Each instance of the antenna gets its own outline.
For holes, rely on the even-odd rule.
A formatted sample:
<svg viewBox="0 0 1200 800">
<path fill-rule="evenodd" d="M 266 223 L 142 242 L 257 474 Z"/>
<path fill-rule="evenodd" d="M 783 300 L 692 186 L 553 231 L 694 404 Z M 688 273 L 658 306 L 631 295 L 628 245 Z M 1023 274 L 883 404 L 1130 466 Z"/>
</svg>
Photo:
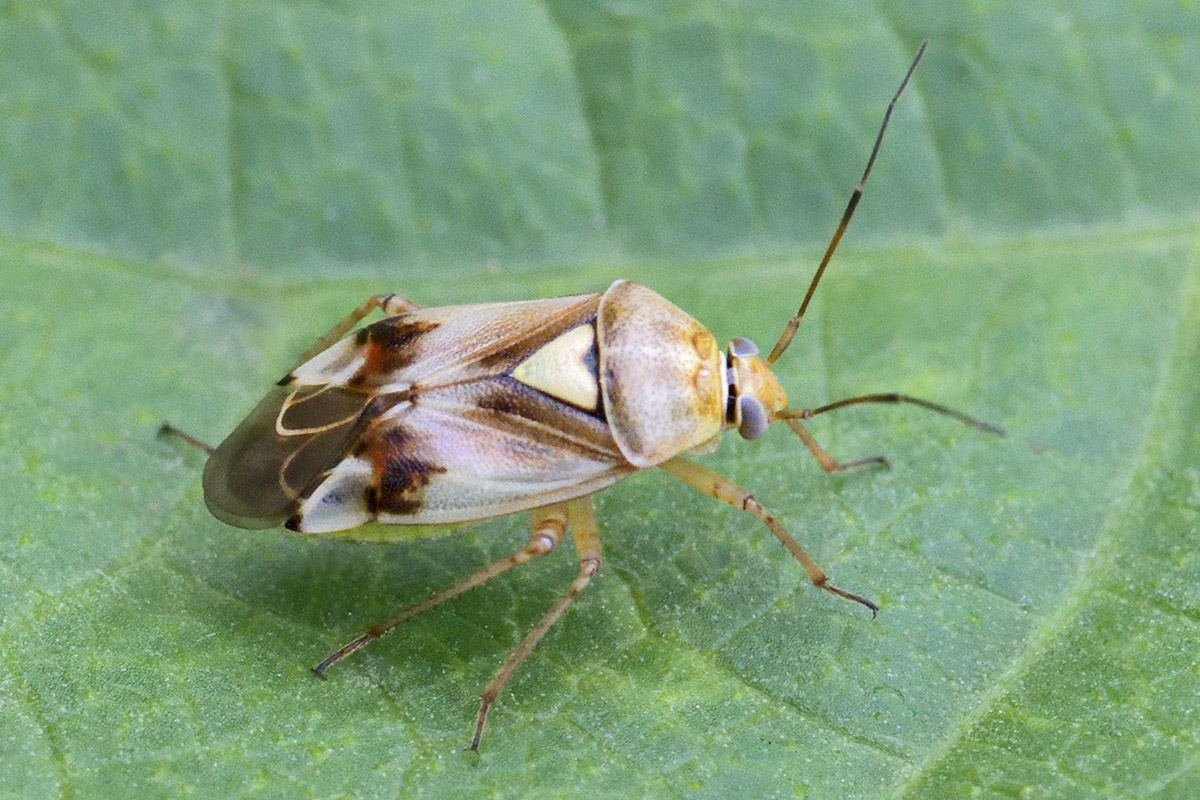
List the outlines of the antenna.
<svg viewBox="0 0 1200 800">
<path fill-rule="evenodd" d="M 929 42 L 924 40 L 919 48 L 900 85 L 889 103 L 865 169 L 851 196 L 839 223 L 810 284 L 796 315 L 790 319 L 781 335 L 765 361 L 769 364 L 774 363 L 783 353 L 791 343 L 819 282 L 848 225 L 863 194 L 865 186 L 879 151 L 892 111 L 914 72 Z"/>
</svg>

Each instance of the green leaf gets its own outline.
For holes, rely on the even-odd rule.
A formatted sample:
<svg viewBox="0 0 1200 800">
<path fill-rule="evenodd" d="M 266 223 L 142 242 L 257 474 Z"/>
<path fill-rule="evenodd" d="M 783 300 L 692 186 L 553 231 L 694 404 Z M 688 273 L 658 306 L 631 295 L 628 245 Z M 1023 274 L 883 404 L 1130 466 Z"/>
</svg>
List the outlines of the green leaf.
<svg viewBox="0 0 1200 800">
<path fill-rule="evenodd" d="M 1200 510 L 1200 27 L 1189 3 L 998 4 L 654 3 L 17 3 L 0 5 L 0 505 L 0 792 L 25 797 L 443 796 L 548 797 L 1194 797 L 1199 792 Z M 879 619 L 809 586 L 801 569 L 756 521 L 656 474 L 641 474 L 597 497 L 606 557 L 599 578 L 524 665 L 494 708 L 479 757 L 466 752 L 480 688 L 576 573 L 570 547 L 432 610 L 315 681 L 308 668 L 371 623 L 524 544 L 525 518 L 492 520 L 448 536 L 391 544 L 358 544 L 228 528 L 207 515 L 198 486 L 203 454 L 154 434 L 163 419 L 216 442 L 315 338 L 368 294 L 396 290 L 428 305 L 600 291 L 618 276 L 650 284 L 725 339 L 746 334 L 769 346 L 796 304 L 865 160 L 887 100 L 923 37 L 930 50 L 897 110 L 862 206 L 779 373 L 797 407 L 876 390 L 908 391 L 1005 424 L 1000 440 L 912 408 L 855 408 L 812 420 L 812 432 L 838 459 L 886 453 L 894 467 L 826 476 L 785 428 L 750 444 L 732 437 L 704 461 L 753 490 L 843 587 L 880 600 Z"/>
</svg>

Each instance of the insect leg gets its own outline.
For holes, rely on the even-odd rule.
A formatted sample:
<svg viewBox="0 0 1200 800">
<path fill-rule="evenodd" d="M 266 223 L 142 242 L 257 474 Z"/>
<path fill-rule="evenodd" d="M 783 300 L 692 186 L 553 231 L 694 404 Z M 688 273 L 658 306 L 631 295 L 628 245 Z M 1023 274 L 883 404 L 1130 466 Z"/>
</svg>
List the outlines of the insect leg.
<svg viewBox="0 0 1200 800">
<path fill-rule="evenodd" d="M 820 445 L 797 419 L 784 419 L 788 425 L 800 438 L 824 470 L 830 474 L 869 465 L 890 466 L 890 462 L 883 456 L 866 457 L 847 462 L 838 462 Z"/>
<path fill-rule="evenodd" d="M 680 457 L 676 457 L 657 465 L 662 469 L 701 492 L 707 494 L 753 515 L 761 521 L 802 565 L 813 585 L 839 596 L 859 603 L 871 609 L 874 616 L 879 609 L 878 605 L 863 597 L 838 588 L 829 583 L 824 572 L 806 551 L 789 534 L 775 516 L 768 511 L 752 494 L 713 470 Z"/>
<path fill-rule="evenodd" d="M 210 456 L 214 451 L 213 447 L 197 437 L 169 423 L 165 422 L 160 425 L 158 432 L 158 436 L 175 436 L 188 444 L 201 450 Z"/>
<path fill-rule="evenodd" d="M 481 704 L 477 715 L 476 726 L 470 749 L 477 752 L 489 709 L 510 677 L 598 572 L 601 564 L 601 550 L 599 529 L 590 495 L 566 502 L 574 541 L 580 564 L 580 573 L 564 593 L 510 655 L 502 667 L 481 693 Z"/>
<path fill-rule="evenodd" d="M 439 604 L 481 584 L 514 567 L 550 552 L 561 542 L 567 526 L 567 504 L 557 504 L 534 510 L 532 514 L 530 542 L 523 548 L 479 570 L 450 587 L 435 593 L 426 599 L 402 610 L 396 614 L 373 625 L 364 633 L 329 656 L 313 669 L 321 678 L 329 667 L 403 623 Z"/>
<path fill-rule="evenodd" d="M 419 309 L 420 305 L 399 295 L 390 294 L 373 296 L 364 301 L 333 327 L 303 354 L 297 361 L 297 365 L 302 364 L 326 349 L 344 335 L 376 308 L 381 308 L 386 316 L 393 316 Z"/>
</svg>

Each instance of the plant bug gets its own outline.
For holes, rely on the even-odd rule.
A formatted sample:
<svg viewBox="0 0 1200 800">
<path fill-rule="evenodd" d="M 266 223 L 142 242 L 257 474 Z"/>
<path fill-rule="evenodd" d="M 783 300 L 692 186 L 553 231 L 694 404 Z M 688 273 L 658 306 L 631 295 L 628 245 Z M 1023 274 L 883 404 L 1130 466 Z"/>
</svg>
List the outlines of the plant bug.
<svg viewBox="0 0 1200 800">
<path fill-rule="evenodd" d="M 798 561 L 815 586 L 878 611 L 876 603 L 830 584 L 821 568 L 752 494 L 710 469 L 680 455 L 709 444 L 731 427 L 747 440 L 761 436 L 771 422 L 782 421 L 795 432 L 827 473 L 888 461 L 880 456 L 839 463 L 809 434 L 802 421 L 852 404 L 911 403 L 995 434 L 1001 429 L 941 405 L 899 393 L 861 395 L 812 409 L 791 409 L 770 367 L 787 349 L 861 197 L 893 109 L 925 51 L 922 44 L 885 113 L 866 166 L 800 305 L 766 359 L 749 339 L 735 338 L 722 353 L 712 334 L 687 314 L 645 286 L 618 280 L 602 293 L 538 300 L 423 309 L 396 294 L 368 298 L 320 340 L 215 450 L 185 436 L 211 452 L 202 477 L 206 505 L 219 520 L 245 529 L 284 526 L 296 532 L 382 540 L 401 536 L 347 533 L 368 522 L 417 527 L 417 537 L 481 519 L 523 511 L 532 513 L 530 540 L 523 548 L 373 626 L 319 663 L 314 672 L 322 676 L 329 667 L 417 614 L 555 549 L 570 528 L 580 564 L 578 576 L 512 653 L 482 693 L 470 749 L 477 751 L 489 709 L 512 674 L 599 571 L 601 560 L 600 533 L 590 496 L 641 469 L 658 467 L 692 487 L 757 517 Z M 350 332 L 376 308 L 386 317 Z"/>
</svg>

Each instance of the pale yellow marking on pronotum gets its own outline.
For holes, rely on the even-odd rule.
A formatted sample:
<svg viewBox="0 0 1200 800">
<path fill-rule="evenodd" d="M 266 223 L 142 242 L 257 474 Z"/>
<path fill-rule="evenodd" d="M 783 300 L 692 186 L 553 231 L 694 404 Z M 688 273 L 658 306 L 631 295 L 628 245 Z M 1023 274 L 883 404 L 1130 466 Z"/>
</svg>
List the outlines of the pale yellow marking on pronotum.
<svg viewBox="0 0 1200 800">
<path fill-rule="evenodd" d="M 585 410 L 595 411 L 598 407 L 600 393 L 595 362 L 589 363 L 589 356 L 596 347 L 595 330 L 592 325 L 581 325 L 561 335 L 539 349 L 532 355 L 514 368 L 511 374 L 514 379 L 545 394 Z"/>
</svg>

